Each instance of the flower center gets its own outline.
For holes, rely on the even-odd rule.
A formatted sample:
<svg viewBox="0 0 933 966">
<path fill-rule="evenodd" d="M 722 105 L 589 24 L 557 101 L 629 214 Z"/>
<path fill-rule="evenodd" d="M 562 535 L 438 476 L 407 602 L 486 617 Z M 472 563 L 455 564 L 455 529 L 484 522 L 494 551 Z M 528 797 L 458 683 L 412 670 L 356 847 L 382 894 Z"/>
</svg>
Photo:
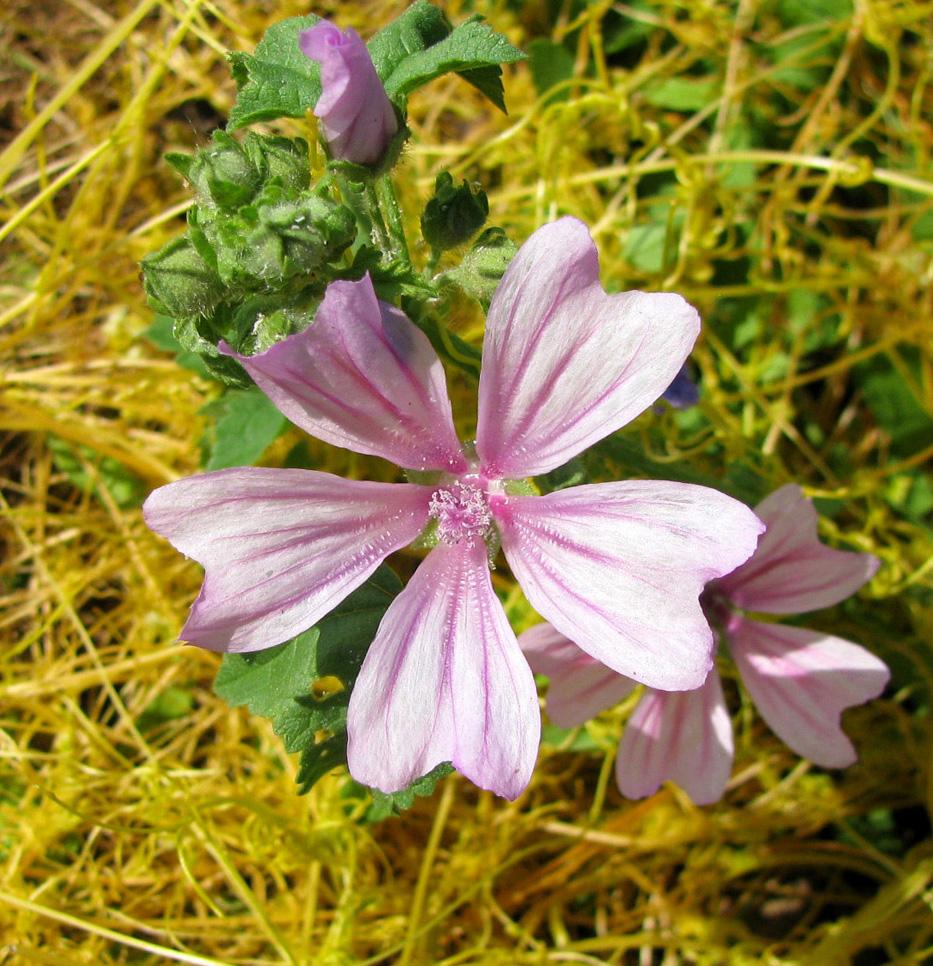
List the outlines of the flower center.
<svg viewBox="0 0 933 966">
<path fill-rule="evenodd" d="M 438 489 L 432 494 L 429 505 L 430 516 L 437 521 L 437 535 L 440 540 L 452 546 L 466 539 L 468 546 L 473 546 L 477 540 L 485 540 L 490 531 L 492 523 L 492 516 L 484 493 L 478 488 L 457 482 L 446 488 Z"/>
</svg>

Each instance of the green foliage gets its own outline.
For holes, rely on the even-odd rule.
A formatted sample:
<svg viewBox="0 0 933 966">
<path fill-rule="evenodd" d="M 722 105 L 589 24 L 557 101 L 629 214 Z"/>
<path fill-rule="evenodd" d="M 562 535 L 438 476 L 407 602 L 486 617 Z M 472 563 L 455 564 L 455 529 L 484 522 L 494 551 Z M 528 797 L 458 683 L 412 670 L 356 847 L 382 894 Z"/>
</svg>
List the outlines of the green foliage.
<svg viewBox="0 0 933 966">
<path fill-rule="evenodd" d="M 534 84 L 539 94 L 545 94 L 553 88 L 571 79 L 574 72 L 574 58 L 564 45 L 543 39 L 536 39 L 528 45 L 529 64 Z M 558 101 L 566 101 L 570 95 L 569 89 L 565 88 L 554 93 L 547 99 L 547 103 Z"/>
<path fill-rule="evenodd" d="M 320 65 L 303 54 L 300 48 L 298 38 L 299 33 L 314 26 L 321 19 L 314 15 L 284 19 L 272 24 L 268 29 L 252 55 L 240 52 L 230 54 L 231 69 L 238 88 L 237 98 L 230 115 L 228 130 L 235 130 L 257 122 L 273 120 L 283 117 L 301 117 L 314 106 L 321 94 Z"/>
<path fill-rule="evenodd" d="M 209 454 L 204 468 L 209 471 L 230 467 L 253 465 L 287 425 L 287 421 L 270 400 L 256 387 L 244 390 L 231 390 L 204 408 L 201 413 L 212 418 L 213 422 L 207 447 Z"/>
<path fill-rule="evenodd" d="M 853 379 L 863 392 L 867 403 L 879 425 L 889 435 L 891 452 L 896 456 L 905 456 L 933 445 L 933 415 L 924 405 L 920 395 L 922 382 L 919 353 L 907 349 L 895 357 L 877 356 L 853 369 Z"/>
<path fill-rule="evenodd" d="M 470 184 L 465 181 L 456 187 L 450 173 L 445 171 L 437 175 L 434 195 L 429 199 L 421 216 L 422 235 L 432 248 L 441 251 L 455 248 L 466 242 L 481 228 L 487 217 L 489 208 L 486 194 L 478 184 Z"/>
<path fill-rule="evenodd" d="M 500 64 L 518 61 L 525 56 L 476 17 L 452 30 L 441 11 L 423 0 L 411 7 L 370 41 L 368 48 L 389 96 L 404 113 L 409 94 L 445 73 L 458 72 L 501 109 L 505 110 Z M 284 117 L 300 118 L 313 108 L 321 94 L 320 65 L 302 54 L 297 37 L 320 20 L 315 16 L 289 18 L 271 25 L 253 54 L 234 53 L 229 56 L 239 94 L 230 116 L 229 130 Z"/>
<path fill-rule="evenodd" d="M 387 92 L 392 99 L 402 105 L 412 92 L 446 73 L 457 72 L 505 112 L 500 63 L 512 63 L 522 59 L 525 55 L 476 17 L 456 27 L 451 34 L 439 42 L 421 51 L 411 53 L 384 80 Z"/>
<path fill-rule="evenodd" d="M 195 703 L 192 693 L 188 690 L 173 686 L 163 690 L 147 705 L 137 720 L 137 725 L 141 732 L 146 733 L 160 728 L 172 722 L 186 717 L 192 712 Z"/>
<path fill-rule="evenodd" d="M 225 655 L 214 684 L 215 692 L 233 706 L 247 705 L 252 713 L 270 718 L 276 733 L 282 737 L 287 752 L 300 754 L 297 780 L 304 794 L 329 770 L 346 763 L 346 714 L 350 695 L 365 654 L 391 601 L 401 589 L 401 583 L 390 569 L 382 564 L 375 574 L 311 629 L 278 646 L 254 653 Z"/>
<path fill-rule="evenodd" d="M 414 781 L 406 788 L 394 793 L 386 794 L 376 789 L 370 789 L 373 802 L 366 814 L 366 821 L 373 823 L 378 822 L 392 816 L 398 815 L 403 811 L 411 808 L 417 797 L 427 797 L 434 793 L 439 780 L 453 772 L 453 767 L 448 763 L 441 763 L 426 775 Z"/>
<path fill-rule="evenodd" d="M 50 435 L 47 443 L 57 469 L 65 474 L 74 487 L 89 495 L 94 493 L 101 486 L 116 505 L 122 509 L 140 506 L 148 490 L 143 482 L 117 460 L 97 453 L 89 446 L 70 443 L 54 435 Z"/>
</svg>

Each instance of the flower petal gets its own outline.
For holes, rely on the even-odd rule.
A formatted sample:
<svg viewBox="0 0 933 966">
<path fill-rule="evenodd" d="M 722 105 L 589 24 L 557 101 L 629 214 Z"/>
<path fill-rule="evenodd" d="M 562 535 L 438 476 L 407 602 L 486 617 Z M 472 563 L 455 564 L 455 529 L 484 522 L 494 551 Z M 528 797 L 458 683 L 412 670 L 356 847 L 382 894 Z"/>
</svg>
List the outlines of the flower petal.
<svg viewBox="0 0 933 966">
<path fill-rule="evenodd" d="M 200 562 L 206 570 L 203 586 L 179 638 L 214 651 L 249 652 L 276 645 L 311 627 L 372 574 L 386 555 L 413 541 L 427 524 L 431 489 L 414 485 L 352 481 L 313 471 L 248 467 L 222 470 L 181 480 L 155 490 L 144 503 L 146 523 L 186 555 Z"/>
<path fill-rule="evenodd" d="M 841 728 L 841 712 L 847 708 L 875 698 L 882 692 L 889 678 L 889 671 L 882 661 L 857 644 L 809 629 L 762 623 L 735 616 L 727 628 L 727 642 L 745 685 L 761 715 L 775 733 L 798 754 L 823 767 L 840 769 L 856 761 L 856 752 Z"/>
<path fill-rule="evenodd" d="M 516 799 L 528 784 L 535 762 L 540 734 L 540 713 L 534 680 L 491 584 L 484 543 L 440 544 L 434 548 L 384 616 L 352 692 L 348 713 L 348 763 L 354 779 L 388 793 L 400 790 L 442 762 L 449 761 L 472 782 L 507 798 Z"/>
<path fill-rule="evenodd" d="M 296 425 L 317 438 L 361 453 L 383 457 L 407 469 L 459 472 L 467 468 L 454 427 L 442 364 L 425 336 L 401 311 L 377 299 L 369 275 L 357 282 L 337 281 L 329 285 L 313 323 L 306 329 L 278 343 L 262 353 L 247 358 L 221 344 L 221 350 L 237 358 L 272 402 Z"/>
<path fill-rule="evenodd" d="M 702 688 L 684 692 L 663 692 L 647 689 L 627 723 L 620 745 L 616 765 L 617 782 L 621 792 L 628 798 L 642 798 L 654 794 L 665 780 L 672 780 L 685 791 L 696 804 L 705 805 L 718 801 L 723 795 L 731 772 L 734 749 L 732 728 L 718 673 L 713 669 Z"/>
<path fill-rule="evenodd" d="M 549 624 L 545 622 L 531 628 L 519 636 L 518 641 L 533 672 L 550 677 L 546 703 L 546 710 L 552 722 L 560 727 L 569 728 L 585 723 L 600 712 L 621 702 L 635 688 L 635 682 L 619 674 L 592 658 Z"/>
<path fill-rule="evenodd" d="M 751 560 L 719 583 L 716 588 L 728 597 L 736 607 L 746 610 L 777 614 L 798 614 L 830 606 L 850 596 L 873 576 L 879 567 L 879 561 L 871 554 L 840 551 L 824 546 L 817 537 L 818 515 L 812 503 L 796 484 L 789 484 L 770 494 L 755 510 L 768 528 Z"/>
<path fill-rule="evenodd" d="M 693 485 L 663 482 L 635 481 L 574 487 L 542 496 L 490 496 L 490 507 L 499 526 L 506 558 L 532 606 L 581 649 L 619 673 L 661 690 L 684 690 L 700 686 L 712 666 L 713 635 L 697 599 L 706 582 L 733 569 L 751 555 L 762 526 L 749 508 L 717 491 Z"/>
<path fill-rule="evenodd" d="M 631 292 L 607 295 L 600 284 L 597 251 L 584 223 L 568 217 L 538 229 L 518 251 L 498 286 L 488 312 L 479 393 L 479 412 L 476 448 L 489 478 L 521 478 L 547 473 L 630 421 L 660 397 L 676 376 L 697 338 L 700 323 L 697 311 L 676 294 Z"/>
</svg>

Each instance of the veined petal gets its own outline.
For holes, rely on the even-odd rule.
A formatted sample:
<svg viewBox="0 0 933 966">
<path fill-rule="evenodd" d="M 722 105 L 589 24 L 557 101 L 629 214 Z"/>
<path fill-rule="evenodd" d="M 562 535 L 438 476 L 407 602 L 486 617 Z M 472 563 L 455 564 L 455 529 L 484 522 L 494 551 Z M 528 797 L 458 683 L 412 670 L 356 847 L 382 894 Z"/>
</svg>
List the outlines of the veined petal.
<svg viewBox="0 0 933 966">
<path fill-rule="evenodd" d="M 560 727 L 569 728 L 582 724 L 600 712 L 621 702 L 635 688 L 635 682 L 608 668 L 591 657 L 549 624 L 545 622 L 531 628 L 519 636 L 518 641 L 533 672 L 546 675 L 550 680 L 545 707 L 552 722 Z"/>
<path fill-rule="evenodd" d="M 642 798 L 654 794 L 665 780 L 671 780 L 683 789 L 697 805 L 705 805 L 718 801 L 723 795 L 731 772 L 734 749 L 731 720 L 726 707 L 718 673 L 713 669 L 702 687 L 687 692 L 665 692 L 646 690 L 627 723 L 620 745 L 616 765 L 617 782 L 621 792 L 628 798 Z"/>
<path fill-rule="evenodd" d="M 486 475 L 491 478 L 520 478 L 547 473 L 630 421 L 662 395 L 679 371 L 700 332 L 698 312 L 676 294 L 631 292 L 607 295 L 600 283 L 597 250 L 584 223 L 568 217 L 538 229 L 519 250 L 500 282 L 491 303 L 486 326 L 483 364 L 479 387 L 479 411 L 476 447 Z"/>
<path fill-rule="evenodd" d="M 236 357 L 278 409 L 296 425 L 317 438 L 361 453 L 383 457 L 404 468 L 461 472 L 467 467 L 455 430 L 442 364 L 425 336 L 399 309 L 377 300 L 369 275 L 357 282 L 337 281 L 329 285 L 312 325 L 255 356 L 243 357 L 221 343 L 221 350 Z"/>
<path fill-rule="evenodd" d="M 823 545 L 818 538 L 818 513 L 797 484 L 788 484 L 768 496 L 755 511 L 768 528 L 752 558 L 716 586 L 738 608 L 772 614 L 798 614 L 830 606 L 850 596 L 876 573 L 880 563 L 872 554 L 839 551 Z"/>
<path fill-rule="evenodd" d="M 849 641 L 808 629 L 756 622 L 736 616 L 731 620 L 726 634 L 728 645 L 746 687 L 763 718 L 775 733 L 798 754 L 823 767 L 842 768 L 854 763 L 857 756 L 853 746 L 841 729 L 841 712 L 847 708 L 867 702 L 882 692 L 889 678 L 889 671 L 882 661 L 860 646 Z"/>
<path fill-rule="evenodd" d="M 311 627 L 373 573 L 381 561 L 390 553 L 411 542 L 427 525 L 431 488 L 413 485 L 353 481 L 314 471 L 247 467 L 222 470 L 184 479 L 155 490 L 144 503 L 145 520 L 151 528 L 205 567 L 205 581 L 179 639 L 214 651 L 249 652 L 276 645 Z"/>
<path fill-rule="evenodd" d="M 750 556 L 763 527 L 749 508 L 719 492 L 700 486 L 665 482 L 635 481 L 574 487 L 542 496 L 493 496 L 489 501 L 509 564 L 532 606 L 561 632 L 597 660 L 621 674 L 661 690 L 688 690 L 703 683 L 712 665 L 713 635 L 697 599 L 707 581 L 730 571 Z"/>
<path fill-rule="evenodd" d="M 473 783 L 513 800 L 526 788 L 532 774 L 540 737 L 540 715 L 534 680 L 492 587 L 484 542 L 436 545 L 385 614 L 352 692 L 348 713 L 348 764 L 354 779 L 388 793 L 398 791 L 442 762 L 449 761 Z"/>
</svg>

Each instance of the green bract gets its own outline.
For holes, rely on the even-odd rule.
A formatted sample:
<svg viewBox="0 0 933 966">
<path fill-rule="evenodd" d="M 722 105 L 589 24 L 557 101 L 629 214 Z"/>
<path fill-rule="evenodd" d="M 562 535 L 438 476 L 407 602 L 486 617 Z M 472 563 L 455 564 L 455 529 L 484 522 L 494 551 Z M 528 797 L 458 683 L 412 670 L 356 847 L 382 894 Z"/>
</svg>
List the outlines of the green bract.
<svg viewBox="0 0 933 966">
<path fill-rule="evenodd" d="M 445 171 L 437 175 L 434 195 L 428 202 L 421 217 L 421 225 L 424 238 L 433 249 L 444 250 L 455 248 L 469 240 L 482 226 L 488 215 L 489 206 L 485 192 L 477 185 L 470 185 L 465 181 L 459 186 L 455 186 L 451 175 Z"/>
</svg>

